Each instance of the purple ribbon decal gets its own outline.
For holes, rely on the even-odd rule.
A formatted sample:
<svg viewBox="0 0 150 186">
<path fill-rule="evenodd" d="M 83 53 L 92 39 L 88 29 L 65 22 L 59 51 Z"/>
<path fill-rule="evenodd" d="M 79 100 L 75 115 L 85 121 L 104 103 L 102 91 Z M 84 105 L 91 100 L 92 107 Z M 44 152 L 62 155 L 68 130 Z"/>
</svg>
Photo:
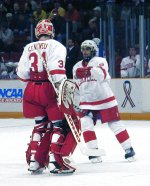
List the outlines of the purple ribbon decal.
<svg viewBox="0 0 150 186">
<path fill-rule="evenodd" d="M 124 91 L 126 96 L 121 106 L 121 107 L 125 108 L 125 107 L 127 103 L 128 100 L 132 108 L 136 106 L 135 105 L 130 96 L 131 90 L 131 85 L 130 81 L 125 81 L 123 85 Z"/>
</svg>

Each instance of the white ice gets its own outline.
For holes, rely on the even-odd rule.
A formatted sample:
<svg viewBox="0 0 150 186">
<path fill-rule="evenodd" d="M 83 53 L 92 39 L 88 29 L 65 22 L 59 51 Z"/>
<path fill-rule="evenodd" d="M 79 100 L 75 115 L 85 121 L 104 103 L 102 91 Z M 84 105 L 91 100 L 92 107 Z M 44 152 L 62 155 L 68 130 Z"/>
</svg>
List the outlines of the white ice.
<svg viewBox="0 0 150 186">
<path fill-rule="evenodd" d="M 124 158 L 124 152 L 114 136 L 106 124 L 98 124 L 95 129 L 96 131 L 99 143 L 99 147 L 105 149 L 107 155 L 103 157 L 103 162 L 98 164 L 93 164 L 89 162 L 87 157 L 81 154 L 80 150 L 77 147 L 73 155 L 74 163 L 77 169 L 75 173 L 71 175 L 49 175 L 48 169 L 41 175 L 32 175 L 26 170 L 28 169 L 25 158 L 25 153 L 31 132 L 34 124 L 34 120 L 30 119 L 0 119 L 0 186 L 149 186 L 150 184 L 150 121 L 123 121 L 131 137 L 132 144 L 136 152 L 136 161 L 131 163 L 127 162 Z"/>
</svg>

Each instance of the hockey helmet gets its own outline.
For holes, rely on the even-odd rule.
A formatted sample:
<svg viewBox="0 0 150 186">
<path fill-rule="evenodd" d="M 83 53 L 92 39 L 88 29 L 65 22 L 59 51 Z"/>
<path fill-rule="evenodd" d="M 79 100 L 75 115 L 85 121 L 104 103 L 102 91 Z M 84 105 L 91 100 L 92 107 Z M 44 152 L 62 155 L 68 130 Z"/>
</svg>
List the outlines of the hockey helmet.
<svg viewBox="0 0 150 186">
<path fill-rule="evenodd" d="M 82 42 L 81 47 L 81 51 L 82 53 L 83 49 L 89 48 L 91 52 L 90 56 L 86 56 L 84 57 L 83 55 L 84 60 L 86 60 L 88 62 L 91 58 L 95 56 L 98 50 L 98 48 L 96 44 L 93 40 L 84 40 L 86 41 Z"/>
<path fill-rule="evenodd" d="M 51 21 L 47 19 L 42 19 L 44 20 L 40 20 L 36 26 L 35 31 L 35 35 L 37 39 L 38 39 L 40 35 L 47 35 L 52 37 L 50 38 L 54 38 L 54 29 L 53 25 Z"/>
<path fill-rule="evenodd" d="M 91 51 L 96 53 L 98 50 L 98 48 L 96 44 L 93 40 L 84 40 L 86 41 L 82 42 L 81 47 L 81 51 L 85 48 L 90 48 Z"/>
</svg>

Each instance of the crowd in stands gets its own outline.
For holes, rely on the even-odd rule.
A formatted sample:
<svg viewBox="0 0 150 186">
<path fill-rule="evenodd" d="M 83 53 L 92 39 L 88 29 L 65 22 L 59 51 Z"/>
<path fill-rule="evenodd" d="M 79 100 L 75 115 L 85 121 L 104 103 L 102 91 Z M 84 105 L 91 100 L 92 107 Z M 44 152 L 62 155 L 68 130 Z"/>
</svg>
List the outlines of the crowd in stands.
<svg viewBox="0 0 150 186">
<path fill-rule="evenodd" d="M 0 70 L 0 79 L 6 79 L 9 77 L 5 75 L 7 70 L 11 65 L 5 65 L 9 62 L 18 62 L 22 52 L 25 45 L 30 42 L 36 40 L 34 36 L 34 27 L 39 20 L 47 18 L 51 20 L 54 26 L 55 30 L 55 39 L 57 40 L 66 46 L 68 50 L 67 60 L 71 60 L 73 63 L 77 62 L 80 58 L 80 47 L 81 42 L 87 39 L 100 38 L 100 17 L 105 18 L 111 14 L 115 17 L 116 25 L 120 27 L 117 30 L 116 38 L 114 38 L 120 42 L 116 42 L 117 50 L 122 50 L 124 47 L 124 41 L 122 35 L 122 20 L 127 16 L 131 14 L 129 7 L 133 5 L 133 7 L 144 6 L 144 0 L 77 0 L 35 0 L 4 0 L 0 2 L 0 63 L 1 61 Z M 116 57 L 116 77 L 120 77 L 120 70 L 118 68 L 124 55 L 121 51 L 121 56 L 121 58 L 117 52 Z M 69 51 L 75 46 L 74 53 Z M 15 65 L 12 65 L 12 71 L 14 70 Z M 68 72 L 70 78 L 73 76 Z M 111 4 L 111 10 L 109 9 Z M 68 42 L 66 39 L 68 36 Z M 14 78 L 16 76 L 10 76 Z"/>
</svg>

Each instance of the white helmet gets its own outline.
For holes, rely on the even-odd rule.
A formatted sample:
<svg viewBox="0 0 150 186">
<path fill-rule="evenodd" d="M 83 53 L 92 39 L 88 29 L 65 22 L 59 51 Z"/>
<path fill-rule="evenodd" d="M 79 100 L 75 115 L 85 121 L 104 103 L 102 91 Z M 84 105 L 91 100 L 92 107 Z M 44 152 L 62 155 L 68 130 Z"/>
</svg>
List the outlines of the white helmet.
<svg viewBox="0 0 150 186">
<path fill-rule="evenodd" d="M 96 55 L 96 53 L 98 50 L 98 48 L 96 44 L 93 40 L 84 40 L 86 41 L 82 42 L 81 47 L 81 52 L 83 48 L 90 48 L 91 50 L 92 53 L 93 51 Z"/>
<path fill-rule="evenodd" d="M 50 20 L 46 19 L 42 19 L 44 20 L 40 20 L 36 26 L 35 31 L 35 35 L 37 39 L 38 39 L 40 35 L 47 35 L 51 36 L 52 39 L 54 36 L 54 29 L 53 25 Z"/>
<path fill-rule="evenodd" d="M 93 38 L 92 40 L 96 43 L 97 47 L 99 47 L 100 39 L 98 38 Z"/>
</svg>

